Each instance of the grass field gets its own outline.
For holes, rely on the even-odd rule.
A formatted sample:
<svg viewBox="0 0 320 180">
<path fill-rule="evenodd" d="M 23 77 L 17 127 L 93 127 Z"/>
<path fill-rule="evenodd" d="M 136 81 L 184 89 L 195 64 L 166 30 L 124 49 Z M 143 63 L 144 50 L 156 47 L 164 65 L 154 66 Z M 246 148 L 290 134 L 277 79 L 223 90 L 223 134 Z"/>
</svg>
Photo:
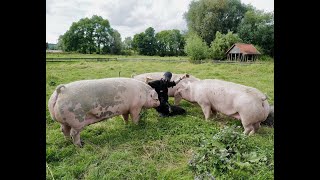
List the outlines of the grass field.
<svg viewBox="0 0 320 180">
<path fill-rule="evenodd" d="M 87 54 L 69 53 L 46 53 L 46 58 L 110 58 L 129 59 L 138 59 L 136 58 L 143 59 L 148 59 L 167 60 L 185 60 L 189 59 L 185 56 L 174 56 L 168 57 L 152 56 L 134 55 L 129 56 L 125 55 L 112 55 L 108 54 L 104 55 L 96 54 Z"/>
<path fill-rule="evenodd" d="M 131 123 L 126 126 L 120 116 L 88 126 L 81 133 L 81 137 L 85 144 L 83 148 L 78 148 L 72 144 L 72 140 L 65 140 L 60 129 L 59 123 L 52 121 L 47 107 L 46 112 L 46 156 L 47 170 L 46 175 L 47 179 L 185 179 L 193 179 L 201 174 L 209 169 L 216 179 L 273 179 L 274 167 L 273 153 L 274 147 L 274 133 L 273 128 L 262 126 L 258 133 L 243 140 L 236 139 L 230 143 L 225 141 L 230 138 L 239 137 L 243 129 L 239 121 L 221 115 L 210 121 L 205 121 L 200 107 L 182 100 L 181 106 L 187 110 L 187 115 L 165 118 L 160 118 L 154 109 L 144 110 L 138 126 Z M 250 64 L 246 65 L 234 64 L 214 64 L 210 63 L 200 64 L 191 64 L 187 62 L 163 62 L 129 61 L 89 62 L 81 61 L 79 62 L 47 62 L 46 69 L 46 93 L 47 101 L 57 85 L 77 80 L 118 77 L 120 71 L 121 77 L 130 77 L 133 73 L 137 74 L 149 72 L 166 71 L 171 71 L 175 73 L 188 73 L 202 79 L 215 78 L 230 81 L 257 88 L 269 96 L 269 103 L 273 105 L 274 89 L 274 62 L 267 62 L 260 64 Z M 213 135 L 218 135 L 222 142 L 235 148 L 238 153 L 232 159 L 222 155 L 207 161 L 196 160 L 195 155 L 210 152 L 213 145 L 203 144 L 205 142 L 212 142 Z M 224 132 L 223 127 L 241 126 L 232 130 L 240 133 L 235 135 L 230 132 Z M 197 163 L 190 164 L 191 158 Z M 173 105 L 173 99 L 169 100 Z M 80 55 L 73 55 L 80 58 Z"/>
</svg>

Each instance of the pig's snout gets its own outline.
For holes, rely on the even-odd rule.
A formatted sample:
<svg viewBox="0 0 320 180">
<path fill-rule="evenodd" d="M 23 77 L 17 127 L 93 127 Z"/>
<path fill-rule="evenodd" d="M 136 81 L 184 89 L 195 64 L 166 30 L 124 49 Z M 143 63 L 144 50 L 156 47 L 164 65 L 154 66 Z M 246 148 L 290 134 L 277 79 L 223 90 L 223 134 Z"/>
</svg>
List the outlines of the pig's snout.
<svg viewBox="0 0 320 180">
<path fill-rule="evenodd" d="M 157 107 L 161 104 L 160 103 L 159 99 L 155 99 L 154 102 L 154 106 Z"/>
</svg>

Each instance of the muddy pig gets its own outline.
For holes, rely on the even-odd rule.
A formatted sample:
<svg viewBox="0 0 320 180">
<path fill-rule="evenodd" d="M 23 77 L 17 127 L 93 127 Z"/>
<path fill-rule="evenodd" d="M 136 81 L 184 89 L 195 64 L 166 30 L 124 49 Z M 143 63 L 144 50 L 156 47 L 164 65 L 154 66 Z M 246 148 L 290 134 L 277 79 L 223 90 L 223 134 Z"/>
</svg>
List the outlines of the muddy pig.
<svg viewBox="0 0 320 180">
<path fill-rule="evenodd" d="M 52 118 L 61 124 L 61 129 L 65 137 L 72 137 L 74 144 L 82 147 L 80 136 L 81 130 L 86 126 L 116 116 L 121 115 L 127 124 L 130 113 L 132 121 L 137 124 L 139 120 L 139 114 L 142 108 L 152 108 L 160 105 L 156 91 L 146 84 L 140 81 L 130 78 L 106 78 L 104 79 L 84 80 L 72 82 L 71 83 L 58 86 L 51 96 L 48 102 L 49 111 Z"/>
</svg>

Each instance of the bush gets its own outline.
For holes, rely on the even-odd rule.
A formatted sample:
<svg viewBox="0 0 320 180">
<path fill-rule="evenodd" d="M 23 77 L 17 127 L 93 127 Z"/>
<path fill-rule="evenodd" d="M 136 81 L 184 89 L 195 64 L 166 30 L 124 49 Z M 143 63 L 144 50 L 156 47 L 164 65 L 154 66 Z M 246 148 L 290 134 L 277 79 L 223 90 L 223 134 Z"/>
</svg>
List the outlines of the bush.
<svg viewBox="0 0 320 180">
<path fill-rule="evenodd" d="M 222 34 L 218 31 L 217 30 L 216 35 L 214 41 L 211 42 L 210 53 L 210 57 L 214 59 L 221 60 L 226 58 L 226 54 L 225 54 L 230 47 L 235 43 L 238 43 L 243 41 L 237 36 L 239 35 L 235 34 L 231 33 L 233 32 L 229 32 L 226 34 Z"/>
<path fill-rule="evenodd" d="M 263 55 L 257 58 L 259 59 L 257 60 L 262 61 L 273 61 L 275 60 L 271 57 L 267 55 Z"/>
<path fill-rule="evenodd" d="M 194 154 L 192 158 L 189 162 L 189 165 L 195 174 L 195 179 L 213 179 L 217 177 L 224 179 L 230 179 L 231 177 L 235 179 L 247 177 L 244 179 L 251 178 L 254 173 L 257 173 L 257 169 L 264 167 L 268 164 L 266 155 L 262 153 L 258 154 L 255 148 L 249 145 L 248 141 L 248 137 L 241 133 L 239 128 L 234 125 L 234 126 L 224 128 L 222 131 L 216 134 L 210 139 L 203 139 L 202 143 L 197 153 Z M 269 171 L 267 175 L 271 176 Z M 270 165 L 272 169 L 274 165 Z"/>
<path fill-rule="evenodd" d="M 195 34 L 191 34 L 186 40 L 185 50 L 186 54 L 190 57 L 190 60 L 188 60 L 192 63 L 200 63 L 202 59 L 206 59 L 208 55 L 208 47 L 204 41 L 198 36 Z"/>
<path fill-rule="evenodd" d="M 135 54 L 133 50 L 122 50 L 121 53 L 121 55 L 131 56 Z"/>
</svg>

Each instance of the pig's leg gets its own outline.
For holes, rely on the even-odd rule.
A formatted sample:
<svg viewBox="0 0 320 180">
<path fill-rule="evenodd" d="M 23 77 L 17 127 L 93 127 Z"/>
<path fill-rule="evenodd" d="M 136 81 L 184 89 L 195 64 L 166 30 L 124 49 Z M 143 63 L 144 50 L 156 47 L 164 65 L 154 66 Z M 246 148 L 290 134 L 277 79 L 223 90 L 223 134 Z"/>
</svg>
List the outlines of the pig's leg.
<svg viewBox="0 0 320 180">
<path fill-rule="evenodd" d="M 261 126 L 260 127 L 260 122 L 253 124 L 253 130 L 248 134 L 251 135 L 257 132 L 258 130 Z"/>
<path fill-rule="evenodd" d="M 181 94 L 175 94 L 174 97 L 174 105 L 178 106 L 179 104 L 182 99 L 183 98 L 179 95 Z"/>
<path fill-rule="evenodd" d="M 247 134 L 251 135 L 252 133 L 250 132 L 254 130 L 254 128 L 252 124 L 243 124 L 244 130 L 243 134 L 244 132 L 245 135 L 249 135 Z"/>
<path fill-rule="evenodd" d="M 122 115 L 122 116 L 125 123 L 126 124 L 128 124 L 129 113 L 125 114 Z"/>
<path fill-rule="evenodd" d="M 61 124 L 61 128 L 60 128 L 64 135 L 65 139 L 71 138 L 70 137 L 70 133 L 71 127 L 67 125 L 63 124 Z"/>
<path fill-rule="evenodd" d="M 211 106 L 208 104 L 200 104 L 201 107 L 204 114 L 206 120 L 208 120 L 211 116 L 212 115 L 211 110 Z"/>
<path fill-rule="evenodd" d="M 140 117 L 139 113 L 140 115 L 141 108 L 134 108 L 130 110 L 130 115 L 134 124 L 138 124 L 138 122 Z"/>
<path fill-rule="evenodd" d="M 73 144 L 78 146 L 81 147 L 82 147 L 82 144 L 80 138 L 80 131 L 82 130 L 77 130 L 73 128 L 71 128 L 71 133 L 70 134 L 73 140 Z"/>
<path fill-rule="evenodd" d="M 212 105 L 211 110 L 212 113 L 211 117 L 217 118 L 217 111 L 216 110 Z"/>
</svg>

